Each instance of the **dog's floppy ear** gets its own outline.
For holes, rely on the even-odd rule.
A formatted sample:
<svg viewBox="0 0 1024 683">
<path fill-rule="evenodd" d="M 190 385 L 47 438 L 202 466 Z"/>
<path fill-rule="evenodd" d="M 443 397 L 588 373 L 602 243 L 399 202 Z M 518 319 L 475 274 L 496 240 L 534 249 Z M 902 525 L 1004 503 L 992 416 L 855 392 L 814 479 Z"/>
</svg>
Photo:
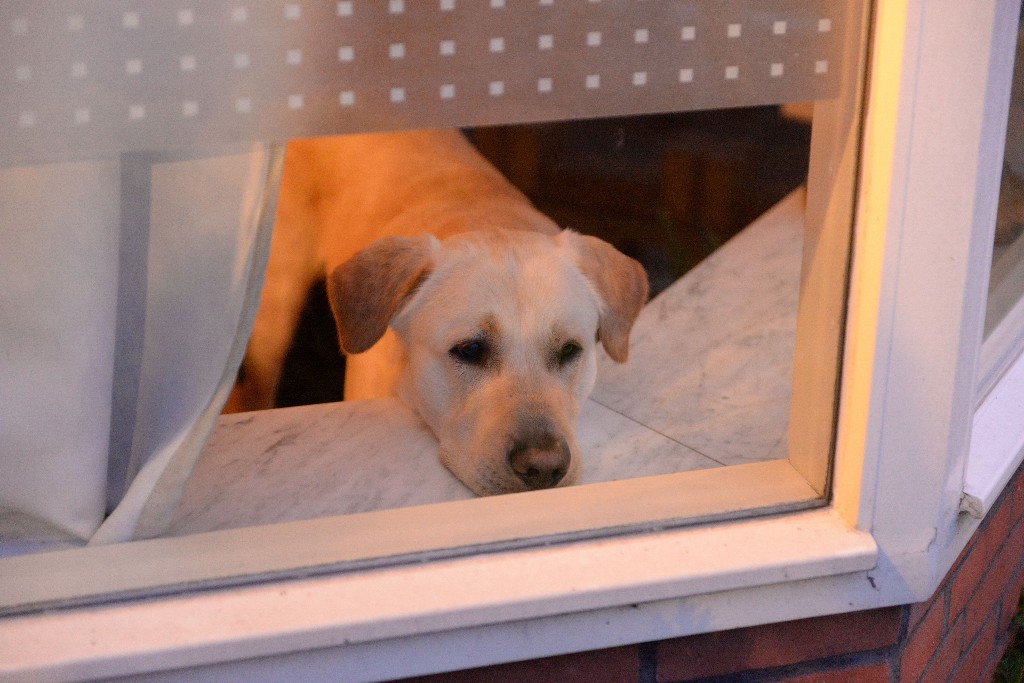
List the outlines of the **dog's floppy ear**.
<svg viewBox="0 0 1024 683">
<path fill-rule="evenodd" d="M 575 253 L 577 265 L 596 290 L 602 301 L 598 332 L 599 338 L 610 357 L 617 362 L 625 362 L 628 356 L 629 334 L 632 326 L 647 300 L 648 284 L 646 273 L 640 264 L 601 239 L 564 230 L 559 236 L 560 241 L 569 246 Z"/>
<path fill-rule="evenodd" d="M 383 336 L 391 319 L 406 299 L 429 274 L 436 238 L 426 234 L 413 237 L 389 237 L 378 240 L 335 268 L 327 278 L 327 295 L 337 325 L 340 347 L 346 353 L 359 353 L 367 350 Z"/>
</svg>

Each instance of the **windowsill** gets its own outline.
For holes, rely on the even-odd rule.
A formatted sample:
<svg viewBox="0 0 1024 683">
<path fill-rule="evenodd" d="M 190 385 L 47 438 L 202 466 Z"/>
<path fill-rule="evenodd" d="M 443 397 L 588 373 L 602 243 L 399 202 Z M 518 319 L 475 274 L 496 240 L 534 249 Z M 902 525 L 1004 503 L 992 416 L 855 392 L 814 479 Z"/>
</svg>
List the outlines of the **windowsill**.
<svg viewBox="0 0 1024 683">
<path fill-rule="evenodd" d="M 167 598 L 5 618 L 0 623 L 0 673 L 22 677 L 70 678 L 125 675 L 235 662 L 247 676 L 253 672 L 253 659 L 298 652 L 271 665 L 258 665 L 263 676 L 279 677 L 291 666 L 305 666 L 328 657 L 336 679 L 372 680 L 587 649 L 743 625 L 744 620 L 763 618 L 765 604 L 793 619 L 805 610 L 840 611 L 868 601 L 863 573 L 876 565 L 878 549 L 869 534 L 848 529 L 831 511 L 825 509 L 784 516 L 455 559 L 415 565 L 179 595 Z M 775 586 L 806 596 L 802 601 L 752 600 L 744 589 Z M 702 610 L 700 600 L 665 620 L 666 602 L 699 595 L 721 605 L 713 611 Z M 857 586 L 828 590 L 811 579 L 849 575 Z M 607 628 L 611 614 L 617 614 L 614 629 Z M 415 646 L 416 657 L 401 656 Z"/>
<path fill-rule="evenodd" d="M 1024 423 L 1021 419 L 1021 408 L 1024 403 L 1024 353 L 1013 361 L 993 389 L 987 394 L 975 413 L 971 435 L 970 449 L 966 467 L 961 509 L 980 520 L 991 508 L 1013 474 L 1024 460 Z"/>
</svg>

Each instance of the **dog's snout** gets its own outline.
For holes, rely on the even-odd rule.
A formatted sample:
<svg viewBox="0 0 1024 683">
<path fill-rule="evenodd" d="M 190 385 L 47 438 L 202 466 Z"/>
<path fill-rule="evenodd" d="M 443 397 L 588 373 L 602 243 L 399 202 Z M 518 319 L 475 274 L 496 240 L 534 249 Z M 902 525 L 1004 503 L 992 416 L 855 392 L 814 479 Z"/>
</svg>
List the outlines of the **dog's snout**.
<svg viewBox="0 0 1024 683">
<path fill-rule="evenodd" d="M 555 486 L 564 478 L 569 468 L 571 456 L 569 447 L 564 439 L 559 439 L 548 433 L 537 438 L 515 442 L 508 454 L 508 462 L 517 477 L 531 489 L 541 489 Z"/>
</svg>

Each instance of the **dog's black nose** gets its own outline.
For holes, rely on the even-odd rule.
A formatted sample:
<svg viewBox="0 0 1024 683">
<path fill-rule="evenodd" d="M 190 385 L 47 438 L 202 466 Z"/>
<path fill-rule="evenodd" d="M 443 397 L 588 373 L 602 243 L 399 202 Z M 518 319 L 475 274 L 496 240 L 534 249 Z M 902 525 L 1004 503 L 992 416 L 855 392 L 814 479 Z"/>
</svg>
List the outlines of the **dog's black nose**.
<svg viewBox="0 0 1024 683">
<path fill-rule="evenodd" d="M 508 462 L 515 473 L 530 489 L 541 489 L 555 486 L 562 480 L 568 471 L 571 455 L 568 445 L 564 439 L 558 439 L 552 435 L 547 434 L 540 438 L 516 441 L 508 452 Z"/>
</svg>

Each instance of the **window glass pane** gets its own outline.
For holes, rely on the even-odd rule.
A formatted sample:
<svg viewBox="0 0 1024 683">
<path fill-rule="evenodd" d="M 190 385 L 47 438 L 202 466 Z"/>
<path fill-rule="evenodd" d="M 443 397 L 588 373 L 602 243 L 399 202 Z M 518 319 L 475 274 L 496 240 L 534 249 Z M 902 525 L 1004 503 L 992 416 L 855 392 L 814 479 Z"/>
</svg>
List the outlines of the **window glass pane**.
<svg viewBox="0 0 1024 683">
<path fill-rule="evenodd" d="M 1021 56 L 1024 45 L 1024 32 L 1018 32 L 1018 36 L 1005 148 L 999 193 L 999 200 L 985 326 L 985 344 L 982 356 L 982 394 L 993 383 L 1020 349 L 1024 338 L 1024 308 L 1021 304 L 1024 293 L 1024 177 L 1024 60 Z"/>
<path fill-rule="evenodd" d="M 107 90 L 71 93 L 104 104 L 71 106 L 68 122 L 34 89 L 59 69 L 41 47 L 47 24 L 75 34 L 94 23 L 85 14 L 65 17 L 55 5 L 37 17 L 30 2 L 0 8 L 14 38 L 0 52 L 25 91 L 0 106 L 21 133 L 0 148 L 6 166 L 172 150 L 183 158 L 240 141 L 290 139 L 263 297 L 292 300 L 255 323 L 253 342 L 289 341 L 287 355 L 251 348 L 229 409 L 273 403 L 290 409 L 224 415 L 182 491 L 163 491 L 170 536 L 196 540 L 201 532 L 245 528 L 279 541 L 283 532 L 258 525 L 324 518 L 344 549 L 316 548 L 288 562 L 330 567 L 422 552 L 434 554 L 589 536 L 817 505 L 827 499 L 852 220 L 868 16 L 867 3 L 677 1 L 661 3 L 337 3 L 237 6 L 210 2 L 211 13 L 173 10 L 157 1 L 105 18 L 171 61 L 128 55 L 112 74 L 95 72 L 107 61 L 72 60 L 74 78 L 97 77 Z M 495 169 L 553 224 L 600 238 L 617 249 L 545 241 L 542 256 L 570 274 L 551 286 L 553 266 L 495 288 L 466 335 L 447 338 L 457 326 L 444 300 L 429 320 L 409 315 L 407 339 L 442 339 L 447 389 L 413 392 L 420 400 L 339 401 L 344 382 L 334 317 L 322 279 L 335 271 L 317 263 L 320 253 L 382 229 L 371 221 L 348 226 L 344 217 L 375 215 L 365 206 L 420 204 L 425 193 L 408 169 L 424 167 L 402 137 L 440 127 L 473 144 L 456 162 Z M 412 297 L 444 290 L 452 301 L 491 282 L 462 269 L 454 277 L 433 262 L 397 284 L 370 277 L 343 286 L 393 297 L 397 316 Z M 631 331 L 627 363 L 623 336 L 623 253 L 643 265 L 652 293 Z M 113 518 L 147 470 L 140 461 L 109 459 Z M 347 163 L 354 182 L 391 169 L 376 198 L 352 198 L 322 179 Z M 160 412 L 157 400 L 118 425 L 135 431 L 112 435 L 127 446 L 158 441 L 139 417 Z M 327 136 L 369 132 L 392 142 L 360 156 L 340 153 L 353 139 Z M 592 393 L 558 379 L 577 363 L 595 363 L 597 378 Z M 461 429 L 492 435 L 479 450 L 462 438 L 439 459 L 439 446 Z M 469 479 L 482 469 L 494 473 L 489 493 L 542 489 L 478 499 Z M 181 582 L 245 574 L 246 569 L 183 569 Z M 472 187 L 460 201 L 490 193 L 515 197 L 502 180 Z M 507 213 L 533 212 L 517 199 L 495 218 L 481 208 L 474 220 L 504 224 Z M 160 155 L 146 173 L 196 177 Z M 460 208 L 447 199 L 422 215 L 442 225 Z M 246 387 L 268 374 L 261 357 L 285 374 L 246 398 Z M 459 196 L 457 173 L 427 193 L 426 198 Z M 398 256 L 355 272 L 354 278 L 397 268 Z M 455 392 L 467 397 L 459 410 L 475 416 L 468 426 L 452 417 Z M 237 552 L 235 535 L 209 552 Z M 260 50 L 246 43 L 249 27 L 259 28 Z M 211 88 L 202 99 L 192 92 L 191 77 Z M 130 85 L 163 78 L 160 90 L 125 86 Z M 515 306 L 491 306 L 514 290 Z M 273 188 L 276 179 L 264 172 L 256 185 Z M 251 571 L 285 571 L 268 560 Z M 424 371 L 408 383 L 431 386 Z M 453 163 L 439 144 L 438 164 Z M 146 503 L 142 519 L 160 519 Z"/>
<path fill-rule="evenodd" d="M 582 406 L 577 430 L 582 484 L 787 459 L 791 448 L 788 438 L 803 252 L 813 105 L 773 106 L 471 129 L 465 132 L 481 152 L 558 225 L 599 237 L 644 265 L 653 297 L 631 332 L 629 362 L 619 364 L 597 347 L 597 385 Z M 411 450 L 385 438 L 399 418 L 360 422 L 360 431 L 345 427 L 339 415 L 356 409 L 332 404 L 261 419 L 274 438 L 264 442 L 248 413 L 225 417 L 190 484 L 173 530 L 178 533 L 206 530 L 254 513 L 259 522 L 294 520 L 295 503 L 274 504 L 250 494 L 272 480 L 331 479 L 323 500 L 307 499 L 311 514 L 342 514 L 471 497 L 474 493 L 439 466 L 430 440 Z M 278 390 L 278 405 L 293 406 L 343 400 L 345 365 L 323 279 L 318 280 L 307 297 Z M 264 450 L 260 469 L 234 468 L 247 461 L 238 449 Z M 275 281 L 273 250 L 265 297 L 290 282 Z M 818 374 L 816 380 L 827 386 L 836 379 Z M 814 456 L 827 463 L 828 445 Z M 826 422 L 822 439 L 828 441 L 831 426 Z M 307 461 L 297 473 L 294 459 Z M 315 436 L 310 422 L 324 427 Z M 395 473 L 381 478 L 379 467 Z"/>
<path fill-rule="evenodd" d="M 516 124 L 516 115 L 489 109 L 482 119 L 495 125 L 463 127 L 462 132 L 483 156 L 557 225 L 602 238 L 644 265 L 653 296 L 631 333 L 629 363 L 619 364 L 598 348 L 596 389 L 581 406 L 578 430 L 581 485 L 776 461 L 790 463 L 822 497 L 826 495 L 852 210 L 863 23 L 862 8 L 845 10 L 787 3 L 748 16 L 710 9 L 690 15 L 682 2 L 667 16 L 621 19 L 635 28 L 623 34 L 599 11 L 590 30 L 569 26 L 544 30 L 527 48 L 544 55 L 551 45 L 576 44 L 582 62 L 549 77 L 481 89 L 475 98 L 525 107 L 530 99 L 562 92 L 566 112 L 578 108 L 584 117 Z M 409 427 L 425 415 L 423 406 L 342 405 L 345 365 L 337 351 L 335 321 L 322 276 L 309 290 L 275 398 L 278 407 L 330 403 L 260 419 L 226 416 L 192 479 L 171 532 L 184 534 L 235 525 L 283 521 L 475 498 L 471 480 L 454 466 L 458 479 L 439 467 L 431 432 Z M 304 491 L 318 480 L 322 496 L 283 495 L 284 503 L 251 494 L 273 482 L 289 482 Z M 269 394 L 244 366 L 235 408 L 250 409 Z M 460 82 L 434 93 L 420 83 L 417 98 L 426 107 L 459 100 L 468 88 Z M 533 36 L 502 36 L 472 48 L 498 55 Z M 465 47 L 442 30 L 436 37 L 439 53 L 452 57 Z M 281 286 L 273 265 L 289 258 L 272 250 L 266 295 L 274 297 Z M 697 32 L 726 51 L 720 54 L 692 52 Z M 676 54 L 662 63 L 641 51 L 667 42 Z M 412 58 L 397 38 L 388 43 L 391 64 Z M 587 56 L 614 52 L 631 64 L 591 63 Z M 413 96 L 388 90 L 387 113 Z M 255 447 L 262 467 L 247 468 L 240 453 Z M 699 76 L 713 92 L 698 94 L 688 89 Z M 599 117 L 598 113 L 631 110 L 651 113 Z M 669 106 L 656 82 L 680 99 Z M 346 58 L 376 48 L 359 43 Z M 746 91 L 729 90 L 744 74 Z M 391 188 L 409 181 L 397 173 Z M 636 101 L 618 101 L 624 91 Z"/>
</svg>

